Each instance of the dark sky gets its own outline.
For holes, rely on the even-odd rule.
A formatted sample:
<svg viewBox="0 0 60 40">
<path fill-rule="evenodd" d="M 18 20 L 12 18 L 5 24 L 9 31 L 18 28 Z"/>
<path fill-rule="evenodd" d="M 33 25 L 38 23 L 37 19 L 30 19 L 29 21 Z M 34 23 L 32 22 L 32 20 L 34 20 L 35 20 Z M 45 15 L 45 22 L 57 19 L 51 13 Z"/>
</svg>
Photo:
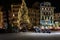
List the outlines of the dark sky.
<svg viewBox="0 0 60 40">
<path fill-rule="evenodd" d="M 60 1 L 58 0 L 26 0 L 27 6 L 30 7 L 33 3 L 38 2 L 40 3 L 46 1 L 47 2 L 51 2 L 52 6 L 56 7 L 55 12 L 60 12 Z M 21 0 L 0 0 L 0 5 L 2 5 L 7 9 L 11 8 L 10 7 L 10 4 L 15 3 L 21 3 Z"/>
</svg>

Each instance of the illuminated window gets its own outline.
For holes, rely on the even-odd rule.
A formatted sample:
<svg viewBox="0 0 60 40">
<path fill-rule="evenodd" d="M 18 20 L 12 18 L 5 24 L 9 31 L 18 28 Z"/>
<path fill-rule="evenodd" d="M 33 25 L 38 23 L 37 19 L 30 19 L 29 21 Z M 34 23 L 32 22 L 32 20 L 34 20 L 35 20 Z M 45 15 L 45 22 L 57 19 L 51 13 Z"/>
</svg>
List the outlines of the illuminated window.
<svg viewBox="0 0 60 40">
<path fill-rule="evenodd" d="M 44 15 L 48 15 L 48 12 L 44 12 L 43 11 Z"/>
<path fill-rule="evenodd" d="M 15 16 L 13 13 L 13 18 Z"/>
<path fill-rule="evenodd" d="M 51 7 L 50 10 L 53 10 Z"/>
<path fill-rule="evenodd" d="M 49 15 L 48 18 L 49 20 Z"/>
<path fill-rule="evenodd" d="M 46 11 L 46 8 L 45 9 Z"/>
</svg>

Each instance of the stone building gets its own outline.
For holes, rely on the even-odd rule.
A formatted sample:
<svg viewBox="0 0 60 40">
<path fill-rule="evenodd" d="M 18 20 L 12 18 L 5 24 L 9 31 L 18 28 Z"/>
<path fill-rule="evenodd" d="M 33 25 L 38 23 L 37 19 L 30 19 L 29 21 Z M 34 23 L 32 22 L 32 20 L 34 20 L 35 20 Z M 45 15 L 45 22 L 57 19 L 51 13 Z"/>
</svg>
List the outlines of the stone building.
<svg viewBox="0 0 60 40">
<path fill-rule="evenodd" d="M 22 0 L 22 4 L 12 4 L 11 7 L 11 11 L 9 13 L 9 23 L 10 25 L 20 27 L 22 22 L 23 24 L 26 23 L 30 25 L 30 23 L 28 13 L 28 9 L 24 0 Z"/>
<path fill-rule="evenodd" d="M 55 25 L 54 24 L 54 7 L 52 7 L 50 2 L 43 2 L 45 3 L 41 3 L 40 6 L 40 22 L 41 26 L 45 26 L 46 27 Z"/>
<path fill-rule="evenodd" d="M 29 10 L 28 14 L 30 18 L 30 20 L 33 26 L 37 26 L 40 25 L 40 13 L 39 9 L 31 8 L 27 9 Z"/>
<path fill-rule="evenodd" d="M 54 16 L 54 22 L 56 27 L 60 27 L 60 13 L 55 13 Z"/>
</svg>

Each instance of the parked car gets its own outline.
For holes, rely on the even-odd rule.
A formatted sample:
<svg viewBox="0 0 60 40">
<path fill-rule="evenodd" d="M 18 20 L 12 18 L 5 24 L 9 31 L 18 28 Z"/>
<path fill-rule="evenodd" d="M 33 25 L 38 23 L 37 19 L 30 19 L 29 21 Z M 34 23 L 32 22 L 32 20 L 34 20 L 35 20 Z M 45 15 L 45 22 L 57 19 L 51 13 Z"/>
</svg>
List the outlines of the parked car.
<svg viewBox="0 0 60 40">
<path fill-rule="evenodd" d="M 35 32 L 36 32 L 40 33 L 41 31 L 39 27 L 35 26 L 34 27 Z"/>
<path fill-rule="evenodd" d="M 46 26 L 47 27 L 42 26 L 41 29 L 43 33 L 51 33 L 51 30 Z"/>
</svg>

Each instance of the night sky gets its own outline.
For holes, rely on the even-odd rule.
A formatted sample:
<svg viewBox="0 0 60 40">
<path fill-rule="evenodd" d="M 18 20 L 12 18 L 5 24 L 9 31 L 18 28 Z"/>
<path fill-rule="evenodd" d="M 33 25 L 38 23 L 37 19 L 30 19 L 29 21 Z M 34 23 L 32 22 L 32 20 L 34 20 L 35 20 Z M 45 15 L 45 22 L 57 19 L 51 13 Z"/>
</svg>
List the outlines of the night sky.
<svg viewBox="0 0 60 40">
<path fill-rule="evenodd" d="M 33 3 L 38 2 L 40 3 L 45 1 L 46 2 L 51 2 L 52 6 L 56 7 L 55 12 L 60 12 L 60 1 L 58 0 L 26 0 L 27 6 L 30 7 L 31 7 Z M 21 0 L 0 0 L 0 5 L 1 5 L 6 9 L 10 9 L 10 5 L 14 3 L 19 4 L 17 3 L 21 3 Z"/>
</svg>

